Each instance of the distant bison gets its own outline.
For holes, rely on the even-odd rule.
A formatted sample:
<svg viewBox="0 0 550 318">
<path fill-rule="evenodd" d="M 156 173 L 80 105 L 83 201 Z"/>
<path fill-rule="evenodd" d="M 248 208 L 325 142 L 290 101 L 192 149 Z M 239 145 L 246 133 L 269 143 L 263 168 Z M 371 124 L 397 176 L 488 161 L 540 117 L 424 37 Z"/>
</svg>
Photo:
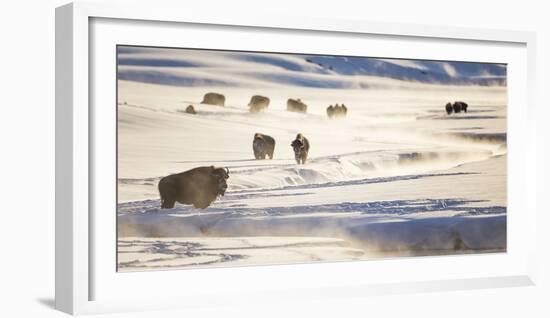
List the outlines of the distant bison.
<svg viewBox="0 0 550 318">
<path fill-rule="evenodd" d="M 266 97 L 258 95 L 253 95 L 248 105 L 249 107 L 249 111 L 252 112 L 259 112 L 264 110 L 269 107 L 270 99 Z"/>
<path fill-rule="evenodd" d="M 212 92 L 208 92 L 210 93 L 205 94 L 203 100 L 200 104 L 207 104 L 220 106 L 224 106 L 225 104 L 225 96 L 221 94 Z"/>
<path fill-rule="evenodd" d="M 450 115 L 453 111 L 453 106 L 450 102 L 446 104 L 445 109 L 448 115 Z"/>
<path fill-rule="evenodd" d="M 310 147 L 308 139 L 304 137 L 300 132 L 299 134 L 297 134 L 296 138 L 291 144 L 292 147 L 295 155 L 295 159 L 298 164 L 305 164 L 306 160 L 307 160 L 308 154 Z"/>
<path fill-rule="evenodd" d="M 189 105 L 185 110 L 186 113 L 191 114 L 196 114 L 196 112 L 193 105 Z"/>
<path fill-rule="evenodd" d="M 287 102 L 287 111 L 295 112 L 306 113 L 307 111 L 307 105 L 304 103 L 299 99 L 288 99 Z"/>
<path fill-rule="evenodd" d="M 450 114 L 454 111 L 454 113 L 467 112 L 468 104 L 464 102 L 460 101 L 455 101 L 451 106 L 451 103 L 447 103 L 446 108 L 447 113 Z"/>
<path fill-rule="evenodd" d="M 270 159 L 273 159 L 274 150 L 275 146 L 275 139 L 270 136 L 264 134 L 256 133 L 253 140 L 253 149 L 254 155 L 256 159 L 265 159 L 266 156 L 269 156 Z"/>
<path fill-rule="evenodd" d="M 466 113 L 467 113 L 468 104 L 464 102 L 460 101 L 458 101 L 453 104 L 456 105 L 460 106 L 459 107 L 461 112 L 462 111 Z M 457 106 L 453 106 L 455 107 Z M 456 113 L 456 110 L 455 111 Z"/>
<path fill-rule="evenodd" d="M 334 113 L 334 109 L 333 105 L 329 105 L 331 106 L 327 107 L 326 112 L 328 117 L 331 118 L 332 118 Z"/>
<path fill-rule="evenodd" d="M 227 183 L 226 181 L 229 177 L 229 170 L 226 168 L 216 168 L 213 166 L 204 166 L 195 168 L 184 172 L 167 176 L 163 178 L 159 181 L 158 187 L 161 199 L 161 206 L 163 209 L 168 208 L 173 208 L 176 202 L 184 204 L 192 204 L 194 207 L 203 209 L 209 206 L 219 195 L 223 196 L 227 188 Z"/>
<path fill-rule="evenodd" d="M 342 106 L 341 106 L 337 104 L 334 106 L 330 105 L 327 109 L 326 111 L 329 118 L 340 117 L 345 117 L 347 114 L 347 108 L 343 103 Z"/>
</svg>

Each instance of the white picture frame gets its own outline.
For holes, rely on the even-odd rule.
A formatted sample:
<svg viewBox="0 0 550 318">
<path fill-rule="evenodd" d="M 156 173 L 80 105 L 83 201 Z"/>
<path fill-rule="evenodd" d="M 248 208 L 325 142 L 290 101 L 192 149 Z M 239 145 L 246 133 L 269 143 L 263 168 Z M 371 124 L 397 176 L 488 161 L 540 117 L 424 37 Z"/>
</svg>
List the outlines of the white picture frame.
<svg viewBox="0 0 550 318">
<path fill-rule="evenodd" d="M 343 20 L 307 20 L 274 15 L 268 16 L 243 14 L 226 15 L 209 11 L 194 10 L 183 4 L 151 8 L 142 4 L 127 6 L 113 1 L 107 4 L 78 2 L 57 8 L 56 13 L 56 292 L 56 309 L 72 314 L 79 314 L 221 304 L 243 301 L 278 302 L 415 292 L 522 286 L 534 284 L 536 251 L 534 250 L 536 209 L 535 204 L 535 127 L 536 110 L 534 102 L 535 60 L 535 34 L 530 32 L 488 30 Z M 255 28 L 259 32 L 266 30 L 329 32 L 337 34 L 383 36 L 440 41 L 491 43 L 516 46 L 520 52 L 516 60 L 523 80 L 509 85 L 521 86 L 521 93 L 515 95 L 521 102 L 509 111 L 509 130 L 521 138 L 511 138 L 509 148 L 511 154 L 522 153 L 509 161 L 509 186 L 510 211 L 522 210 L 520 217 L 507 220 L 520 225 L 511 236 L 514 241 L 520 242 L 505 255 L 454 257 L 439 257 L 435 259 L 400 259 L 385 261 L 382 266 L 368 265 L 378 278 L 365 274 L 363 279 L 328 278 L 326 274 L 341 270 L 359 273 L 364 272 L 365 263 L 269 266 L 225 269 L 194 270 L 196 279 L 187 281 L 186 290 L 169 297 L 147 297 L 138 301 L 114 295 L 103 298 L 93 281 L 102 277 L 95 260 L 98 241 L 90 238 L 94 227 L 101 226 L 90 213 L 96 203 L 92 198 L 95 178 L 93 144 L 98 137 L 92 117 L 97 115 L 91 107 L 95 98 L 91 93 L 91 66 L 93 35 L 91 24 L 98 19 L 189 24 L 202 26 Z M 448 275 L 426 272 L 415 275 L 393 275 L 400 267 L 419 268 L 423 262 L 431 262 L 433 266 L 444 266 L 459 262 L 472 270 Z M 226 280 L 223 288 L 211 291 L 199 289 L 200 279 L 209 276 Z M 140 273 L 161 282 L 185 275 L 173 271 L 156 274 Z M 272 280 L 261 278 L 272 274 L 299 277 L 295 282 L 282 284 Z M 481 262 L 499 262 L 505 266 L 499 270 L 474 270 Z M 238 288 L 229 285 L 245 275 L 251 278 Z M 108 284 L 131 284 L 131 276 L 125 274 L 124 278 Z M 235 280 L 227 278 L 229 272 Z M 145 280 L 142 284 L 154 284 Z"/>
</svg>

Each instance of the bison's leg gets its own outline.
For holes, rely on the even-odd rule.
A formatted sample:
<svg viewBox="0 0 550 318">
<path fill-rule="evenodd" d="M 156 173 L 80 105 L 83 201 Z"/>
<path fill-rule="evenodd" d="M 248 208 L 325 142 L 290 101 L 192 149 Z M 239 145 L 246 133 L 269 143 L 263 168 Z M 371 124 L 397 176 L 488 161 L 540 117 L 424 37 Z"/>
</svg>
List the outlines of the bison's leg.
<svg viewBox="0 0 550 318">
<path fill-rule="evenodd" d="M 174 198 L 168 198 L 164 197 L 166 198 L 161 198 L 161 208 L 164 209 L 169 209 L 174 208 L 176 202 Z"/>
<path fill-rule="evenodd" d="M 273 155 L 274 151 L 273 149 L 267 154 L 269 155 L 269 159 L 273 159 Z"/>
</svg>

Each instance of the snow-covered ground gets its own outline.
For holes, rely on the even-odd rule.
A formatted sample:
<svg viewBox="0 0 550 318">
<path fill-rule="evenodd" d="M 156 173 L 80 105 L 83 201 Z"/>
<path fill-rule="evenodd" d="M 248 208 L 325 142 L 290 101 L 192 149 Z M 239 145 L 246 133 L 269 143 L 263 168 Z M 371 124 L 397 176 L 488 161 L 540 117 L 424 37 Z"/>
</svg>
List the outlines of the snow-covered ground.
<svg viewBox="0 0 550 318">
<path fill-rule="evenodd" d="M 155 269 L 369 259 L 380 257 L 506 251 L 506 87 L 426 83 L 392 78 L 316 71 L 310 63 L 280 55 L 285 62 L 304 66 L 300 70 L 284 68 L 261 60 L 245 60 L 242 65 L 213 58 L 210 54 L 188 59 L 169 57 L 164 53 L 148 57 L 157 60 L 211 63 L 210 67 L 172 64 L 162 66 L 122 65 L 118 71 L 134 69 L 133 77 L 124 77 L 118 81 L 118 264 L 121 271 Z M 228 192 L 204 210 L 178 204 L 175 209 L 161 210 L 157 184 L 163 176 L 197 167 L 211 165 L 229 167 Z M 350 84 L 356 81 L 369 84 L 321 87 L 263 79 L 256 83 L 230 66 L 252 71 L 251 64 L 257 63 L 257 70 L 291 78 L 299 72 L 323 82 L 328 78 Z M 272 135 L 276 140 L 274 160 L 253 160 L 252 139 L 256 132 Z M 311 143 L 309 163 L 296 166 L 290 143 L 299 132 L 305 135 Z M 246 107 L 252 95 L 266 95 L 272 100 L 266 113 L 250 114 Z M 326 106 L 344 102 L 349 110 L 347 118 L 329 120 L 325 114 Z M 212 90 L 226 95 L 226 107 L 199 104 L 204 94 Z M 456 99 L 469 102 L 468 113 L 446 115 L 443 105 Z M 285 110 L 287 98 L 300 98 L 308 104 L 308 114 L 289 113 Z M 180 78 L 193 78 L 193 84 L 175 85 L 154 79 L 178 73 Z M 234 85 L 196 81 L 205 73 L 242 84 Z M 182 110 L 192 104 L 199 114 L 191 115 Z M 149 70 L 139 73 L 145 66 L 160 74 L 151 80 Z"/>
</svg>

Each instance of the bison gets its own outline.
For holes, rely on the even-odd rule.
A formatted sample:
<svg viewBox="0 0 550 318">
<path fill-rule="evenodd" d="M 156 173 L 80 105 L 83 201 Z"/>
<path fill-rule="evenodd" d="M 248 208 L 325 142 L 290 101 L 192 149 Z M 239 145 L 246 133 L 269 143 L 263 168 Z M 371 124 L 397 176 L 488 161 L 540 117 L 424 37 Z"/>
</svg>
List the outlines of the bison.
<svg viewBox="0 0 550 318">
<path fill-rule="evenodd" d="M 161 201 L 161 208 L 165 209 L 174 207 L 176 202 L 184 204 L 192 204 L 195 208 L 199 208 L 203 209 L 208 207 L 219 195 L 223 196 L 227 188 L 227 180 L 229 177 L 229 169 L 211 166 L 205 166 L 196 168 L 180 173 L 171 175 L 164 177 L 159 181 L 158 185 Z"/>
<path fill-rule="evenodd" d="M 248 105 L 249 107 L 249 111 L 252 112 L 259 112 L 264 110 L 269 107 L 270 99 L 266 97 L 258 95 L 253 95 Z"/>
<path fill-rule="evenodd" d="M 205 94 L 203 100 L 200 104 L 207 104 L 219 106 L 224 106 L 225 104 L 225 96 L 221 94 L 212 92 L 208 92 L 210 93 Z"/>
<path fill-rule="evenodd" d="M 346 116 L 347 114 L 347 110 L 348 110 L 346 106 L 345 106 L 343 103 L 341 107 L 343 115 Z"/>
<path fill-rule="evenodd" d="M 334 113 L 334 109 L 333 105 L 329 105 L 331 106 L 327 107 L 326 112 L 328 117 L 331 118 L 333 117 Z"/>
<path fill-rule="evenodd" d="M 338 117 L 345 117 L 347 114 L 347 108 L 343 103 L 341 107 L 338 103 L 334 106 L 330 105 L 327 109 L 327 114 L 329 118 Z"/>
<path fill-rule="evenodd" d="M 460 107 L 460 111 L 462 111 L 466 113 L 467 113 L 468 104 L 464 102 L 460 101 L 458 101 L 453 104 L 457 105 L 458 104 L 459 109 Z"/>
<path fill-rule="evenodd" d="M 186 113 L 191 114 L 196 114 L 196 112 L 193 105 L 189 105 L 185 110 Z"/>
<path fill-rule="evenodd" d="M 460 101 L 455 101 L 451 106 L 451 103 L 447 103 L 446 108 L 447 113 L 449 114 L 453 111 L 456 113 L 464 112 L 466 113 L 467 112 L 468 104 L 464 102 Z"/>
<path fill-rule="evenodd" d="M 460 113 L 462 108 L 460 104 L 457 102 L 456 101 L 453 105 L 453 109 L 455 113 Z"/>
<path fill-rule="evenodd" d="M 287 102 L 287 111 L 295 112 L 306 113 L 307 111 L 307 105 L 304 103 L 298 98 L 299 99 L 288 99 Z"/>
<path fill-rule="evenodd" d="M 264 134 L 256 133 L 253 140 L 253 149 L 254 155 L 256 159 L 265 159 L 266 156 L 269 156 L 269 159 L 273 159 L 274 150 L 275 146 L 275 139 L 270 136 Z"/>
<path fill-rule="evenodd" d="M 446 104 L 445 109 L 448 115 L 452 114 L 453 110 L 453 106 L 450 102 Z"/>
<path fill-rule="evenodd" d="M 298 164 L 305 164 L 305 163 L 307 159 L 310 146 L 309 143 L 308 139 L 304 137 L 301 133 L 298 133 L 295 140 L 291 143 L 295 156 L 295 159 Z"/>
</svg>

